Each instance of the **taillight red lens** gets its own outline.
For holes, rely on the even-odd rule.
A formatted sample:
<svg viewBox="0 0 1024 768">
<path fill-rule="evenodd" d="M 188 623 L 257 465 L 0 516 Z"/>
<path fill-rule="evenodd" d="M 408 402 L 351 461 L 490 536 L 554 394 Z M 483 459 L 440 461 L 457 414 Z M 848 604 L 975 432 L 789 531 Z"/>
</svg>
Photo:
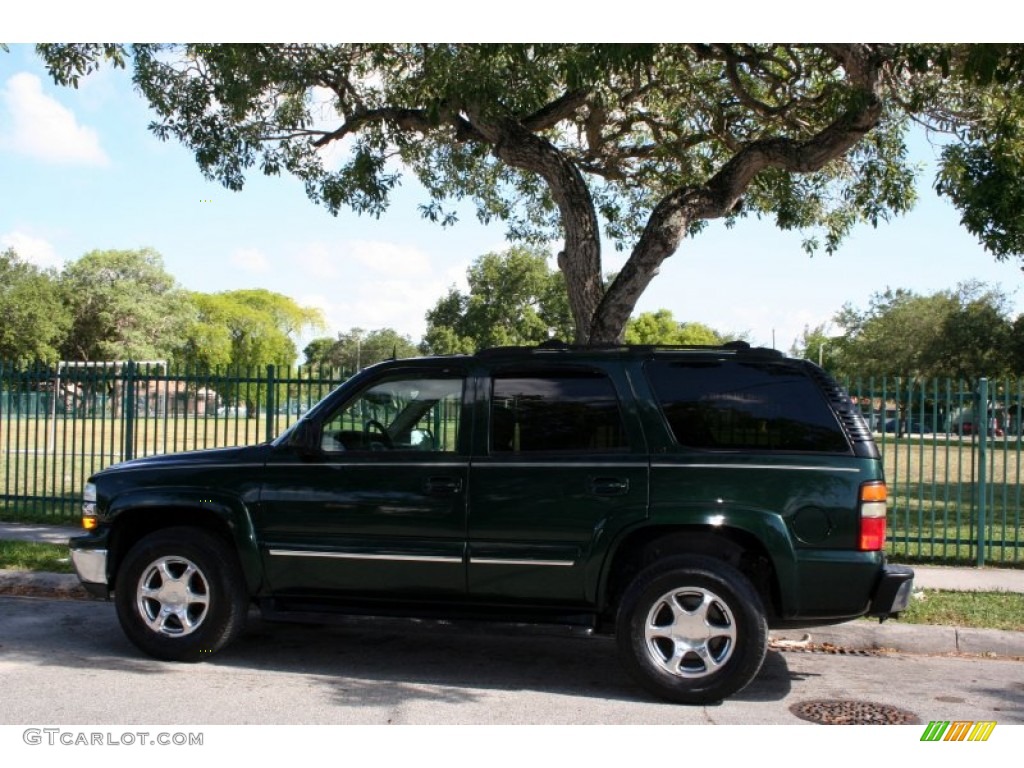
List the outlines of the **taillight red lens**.
<svg viewBox="0 0 1024 768">
<path fill-rule="evenodd" d="M 886 529 L 886 518 L 861 518 L 859 545 L 860 551 L 876 551 L 884 549 L 885 545 Z"/>
<path fill-rule="evenodd" d="M 860 492 L 860 525 L 858 546 L 860 551 L 876 551 L 884 549 L 886 535 L 887 489 L 883 481 L 872 481 L 861 485 Z"/>
</svg>

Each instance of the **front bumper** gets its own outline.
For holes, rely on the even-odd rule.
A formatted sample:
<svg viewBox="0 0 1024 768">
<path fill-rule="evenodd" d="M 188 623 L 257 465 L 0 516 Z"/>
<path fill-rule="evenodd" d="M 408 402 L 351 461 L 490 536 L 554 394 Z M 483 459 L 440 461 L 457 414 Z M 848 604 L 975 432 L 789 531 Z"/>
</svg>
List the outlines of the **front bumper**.
<svg viewBox="0 0 1024 768">
<path fill-rule="evenodd" d="M 110 592 L 107 573 L 107 560 L 108 552 L 106 548 L 94 548 L 86 545 L 95 543 L 88 537 L 69 540 L 71 561 L 84 588 L 94 597 L 109 598 Z"/>
<path fill-rule="evenodd" d="M 913 587 L 914 572 L 910 567 L 898 565 L 886 565 L 876 587 L 867 616 L 884 618 L 903 611 L 908 608 Z"/>
</svg>

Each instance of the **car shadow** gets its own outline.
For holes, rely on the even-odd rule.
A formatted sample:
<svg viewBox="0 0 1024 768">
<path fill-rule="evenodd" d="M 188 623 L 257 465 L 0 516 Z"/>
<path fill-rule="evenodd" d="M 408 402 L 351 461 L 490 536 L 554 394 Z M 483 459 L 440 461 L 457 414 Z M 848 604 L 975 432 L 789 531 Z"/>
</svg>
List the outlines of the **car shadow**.
<svg viewBox="0 0 1024 768">
<path fill-rule="evenodd" d="M 203 667 L 272 672 L 306 676 L 311 685 L 325 686 L 328 696 L 341 705 L 371 707 L 422 700 L 441 702 L 467 702 L 481 698 L 479 691 L 519 691 L 668 706 L 639 687 L 619 664 L 613 639 L 606 637 L 557 636 L 505 625 L 468 625 L 400 619 L 362 620 L 321 626 L 264 621 L 254 610 L 242 635 L 229 647 L 203 663 Z M 26 598 L 0 598 L 0 656 L 12 661 L 153 675 L 176 673 L 189 665 L 157 661 L 142 654 L 124 638 L 111 604 Z M 782 653 L 770 651 L 757 678 L 728 701 L 746 702 L 777 701 L 789 695 L 794 678 Z"/>
<path fill-rule="evenodd" d="M 484 626 L 442 622 L 403 620 L 357 620 L 336 625 L 297 625 L 266 622 L 254 615 L 242 637 L 209 663 L 231 666 L 256 666 L 286 672 L 338 677 L 337 690 L 347 704 L 380 705 L 380 684 L 393 687 L 428 686 L 441 698 L 459 697 L 452 689 L 469 693 L 473 688 L 503 691 L 523 691 L 627 701 L 660 702 L 637 685 L 619 664 L 613 639 L 603 636 L 587 637 L 499 625 Z M 782 654 L 770 651 L 757 679 L 730 700 L 757 702 L 784 699 L 791 690 L 792 677 Z"/>
</svg>

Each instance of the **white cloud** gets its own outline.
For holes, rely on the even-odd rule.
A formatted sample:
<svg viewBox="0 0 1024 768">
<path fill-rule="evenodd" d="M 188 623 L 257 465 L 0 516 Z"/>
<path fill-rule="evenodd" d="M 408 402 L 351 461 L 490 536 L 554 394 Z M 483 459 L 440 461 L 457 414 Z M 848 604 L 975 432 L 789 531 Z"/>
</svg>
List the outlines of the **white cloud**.
<svg viewBox="0 0 1024 768">
<path fill-rule="evenodd" d="M 246 248 L 234 250 L 230 258 L 231 264 L 244 271 L 254 273 L 265 273 L 270 271 L 270 263 L 267 257 L 260 251 L 256 249 Z"/>
<path fill-rule="evenodd" d="M 308 294 L 300 296 L 297 300 L 300 305 L 316 307 L 322 310 L 330 330 L 327 335 L 332 336 L 356 327 L 372 330 L 388 327 L 410 337 L 414 343 L 419 341 L 426 329 L 425 314 L 436 302 L 446 288 L 440 280 L 409 280 L 361 281 L 332 299 L 322 294 Z"/>
<path fill-rule="evenodd" d="M 54 247 L 47 241 L 19 231 L 14 231 L 0 236 L 0 250 L 12 249 L 23 259 L 40 267 L 47 268 L 51 267 L 60 268 L 63 264 Z"/>
<path fill-rule="evenodd" d="M 455 264 L 439 264 L 445 260 L 418 247 L 383 241 L 359 240 L 334 243 L 318 242 L 302 244 L 290 259 L 303 274 L 301 280 L 308 285 L 316 283 L 315 287 L 296 298 L 301 305 L 318 307 L 323 311 L 332 335 L 356 327 L 371 330 L 389 327 L 418 343 L 426 329 L 425 315 L 454 283 L 465 291 L 465 271 L 468 261 L 462 260 Z"/>
<path fill-rule="evenodd" d="M 429 274 L 431 266 L 429 258 L 425 252 L 413 247 L 378 241 L 357 241 L 350 244 L 349 248 L 354 258 L 364 265 L 377 272 L 390 275 L 400 274 L 405 277 Z"/>
<path fill-rule="evenodd" d="M 336 279 L 339 274 L 339 263 L 340 256 L 331 253 L 325 245 L 318 243 L 313 243 L 306 246 L 296 254 L 295 258 L 299 268 L 309 276 L 315 279 L 321 280 Z"/>
<path fill-rule="evenodd" d="M 94 129 L 79 124 L 74 113 L 43 92 L 41 80 L 34 75 L 22 72 L 9 78 L 0 94 L 0 102 L 7 117 L 4 133 L 0 138 L 1 147 L 51 163 L 96 166 L 109 165 L 109 158 L 100 146 L 98 135 Z"/>
</svg>

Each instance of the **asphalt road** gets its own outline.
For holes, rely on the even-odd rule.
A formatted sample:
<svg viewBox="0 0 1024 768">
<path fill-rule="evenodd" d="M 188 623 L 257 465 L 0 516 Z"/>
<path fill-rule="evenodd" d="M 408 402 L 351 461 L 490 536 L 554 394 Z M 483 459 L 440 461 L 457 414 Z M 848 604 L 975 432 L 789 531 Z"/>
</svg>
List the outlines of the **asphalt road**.
<svg viewBox="0 0 1024 768">
<path fill-rule="evenodd" d="M 895 654 L 851 655 L 771 651 L 758 678 L 747 689 L 718 706 L 688 707 L 653 701 L 619 669 L 612 642 L 604 639 L 551 637 L 509 632 L 459 630 L 443 625 L 402 623 L 317 627 L 266 624 L 253 615 L 246 633 L 234 646 L 205 663 L 190 665 L 162 663 L 141 655 L 124 639 L 110 603 L 0 596 L 0 723 L 5 724 L 307 724 L 801 724 L 790 707 L 812 701 L 857 701 L 900 710 L 926 723 L 932 720 L 993 720 L 1001 724 L 1024 724 L 1024 662 L 1002 659 Z"/>
</svg>

